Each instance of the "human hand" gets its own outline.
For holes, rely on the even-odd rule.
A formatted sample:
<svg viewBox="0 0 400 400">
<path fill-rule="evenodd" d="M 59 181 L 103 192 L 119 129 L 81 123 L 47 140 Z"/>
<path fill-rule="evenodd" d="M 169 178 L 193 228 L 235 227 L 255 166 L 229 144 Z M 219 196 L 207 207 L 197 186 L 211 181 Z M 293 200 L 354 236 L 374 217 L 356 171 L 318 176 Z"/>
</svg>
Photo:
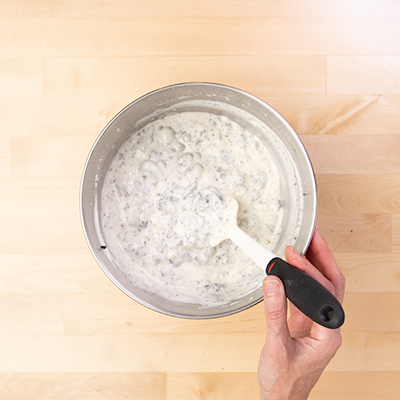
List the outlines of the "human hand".
<svg viewBox="0 0 400 400">
<path fill-rule="evenodd" d="M 322 373 L 341 345 L 342 341 L 339 329 L 333 330 L 325 328 L 313 322 L 290 303 L 290 317 L 287 321 L 287 302 L 283 284 L 280 279 L 274 276 L 267 276 L 264 281 L 263 288 L 265 313 L 267 326 L 266 341 L 261 353 L 258 369 L 258 376 L 261 400 L 305 400 L 318 380 Z M 334 294 L 342 304 L 344 295 L 345 279 L 319 230 L 316 228 L 306 256 L 302 257 L 295 249 L 288 247 L 285 253 L 286 258 L 289 263 L 305 272 L 318 281 Z"/>
</svg>

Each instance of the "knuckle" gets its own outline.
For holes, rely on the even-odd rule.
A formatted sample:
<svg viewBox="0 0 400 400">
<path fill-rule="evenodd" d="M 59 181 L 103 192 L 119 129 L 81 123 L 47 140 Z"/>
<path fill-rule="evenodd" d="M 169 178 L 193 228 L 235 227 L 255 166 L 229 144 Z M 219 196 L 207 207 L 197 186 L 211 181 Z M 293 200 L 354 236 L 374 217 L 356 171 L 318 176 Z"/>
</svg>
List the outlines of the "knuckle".
<svg viewBox="0 0 400 400">
<path fill-rule="evenodd" d="M 339 283 L 342 287 L 345 287 L 346 281 L 346 280 L 345 276 L 341 273 L 340 272 Z"/>
<path fill-rule="evenodd" d="M 332 282 L 328 281 L 326 281 L 325 285 L 326 289 L 330 291 L 331 293 L 335 293 L 335 287 Z"/>
<path fill-rule="evenodd" d="M 286 317 L 286 311 L 284 307 L 282 305 L 275 302 L 272 302 L 267 305 L 267 311 L 268 319 L 271 321 L 276 321 L 280 320 L 285 317 Z"/>
<path fill-rule="evenodd" d="M 339 331 L 332 339 L 330 345 L 331 343 L 330 349 L 331 347 L 331 356 L 333 357 L 342 345 L 342 337 Z"/>
<path fill-rule="evenodd" d="M 340 333 L 338 333 L 335 337 L 334 341 L 333 342 L 334 346 L 336 349 L 337 350 L 341 347 L 342 343 L 343 342 L 342 337 Z"/>
</svg>

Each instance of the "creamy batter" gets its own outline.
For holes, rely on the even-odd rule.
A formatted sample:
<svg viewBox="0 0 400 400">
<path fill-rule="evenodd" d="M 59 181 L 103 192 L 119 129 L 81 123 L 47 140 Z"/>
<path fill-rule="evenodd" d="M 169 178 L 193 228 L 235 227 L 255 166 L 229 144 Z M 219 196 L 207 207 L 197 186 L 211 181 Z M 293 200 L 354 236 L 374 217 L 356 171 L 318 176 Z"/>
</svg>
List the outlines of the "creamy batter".
<svg viewBox="0 0 400 400">
<path fill-rule="evenodd" d="M 282 228 L 283 213 L 278 169 L 267 149 L 256 136 L 226 117 L 204 112 L 191 112 L 187 111 L 163 117 L 134 132 L 118 151 L 111 164 L 104 181 L 101 197 L 101 228 L 107 246 L 116 264 L 133 284 L 168 299 L 200 304 L 203 308 L 228 303 L 248 294 L 259 288 L 266 274 L 257 266 L 230 239 L 215 244 L 215 234 L 229 217 L 231 210 L 230 197 L 236 199 L 239 204 L 237 222 L 243 230 L 267 248 L 274 250 Z"/>
</svg>

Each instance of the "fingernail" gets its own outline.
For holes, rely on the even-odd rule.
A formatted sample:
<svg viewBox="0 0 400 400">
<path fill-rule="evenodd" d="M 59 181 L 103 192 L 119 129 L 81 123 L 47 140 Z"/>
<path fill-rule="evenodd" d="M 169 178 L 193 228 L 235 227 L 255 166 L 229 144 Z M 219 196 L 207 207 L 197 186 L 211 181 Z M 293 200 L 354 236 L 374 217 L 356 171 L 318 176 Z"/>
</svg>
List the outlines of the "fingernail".
<svg viewBox="0 0 400 400">
<path fill-rule="evenodd" d="M 272 296 L 278 294 L 280 290 L 280 287 L 277 281 L 273 280 L 265 280 L 264 283 L 264 289 L 267 296 Z"/>
<path fill-rule="evenodd" d="M 289 247 L 291 252 L 295 254 L 296 255 L 300 256 L 300 254 L 294 247 L 290 246 Z"/>
<path fill-rule="evenodd" d="M 320 236 L 321 236 L 321 232 L 318 226 L 315 227 L 315 232 Z"/>
</svg>

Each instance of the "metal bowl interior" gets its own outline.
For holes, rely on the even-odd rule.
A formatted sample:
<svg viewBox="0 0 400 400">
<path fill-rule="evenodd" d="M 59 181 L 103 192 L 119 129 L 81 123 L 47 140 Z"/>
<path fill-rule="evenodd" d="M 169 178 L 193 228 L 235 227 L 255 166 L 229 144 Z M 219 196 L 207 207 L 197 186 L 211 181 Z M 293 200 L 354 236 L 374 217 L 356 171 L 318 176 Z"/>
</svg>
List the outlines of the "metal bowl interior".
<svg viewBox="0 0 400 400">
<path fill-rule="evenodd" d="M 105 175 L 114 156 L 119 148 L 133 132 L 145 126 L 150 122 L 168 114 L 186 111 L 203 111 L 225 115 L 241 125 L 259 137 L 270 150 L 280 170 L 283 199 L 283 206 L 285 210 L 284 227 L 279 244 L 273 251 L 283 257 L 286 246 L 292 244 L 301 254 L 306 251 L 310 242 L 315 225 L 317 202 L 316 183 L 312 165 L 305 149 L 298 136 L 284 118 L 271 107 L 256 97 L 241 90 L 223 85 L 210 83 L 185 83 L 166 87 L 147 94 L 131 103 L 112 119 L 98 137 L 91 150 L 85 166 L 81 184 L 81 218 L 87 241 L 92 252 L 99 265 L 114 284 L 132 299 L 151 309 L 173 316 L 198 319 L 219 317 L 232 314 L 248 308 L 262 300 L 262 282 L 257 290 L 244 297 L 220 306 L 204 308 L 197 304 L 177 302 L 166 299 L 132 285 L 118 267 L 112 263 L 109 251 L 101 247 L 104 243 L 99 223 L 100 207 L 100 195 Z M 263 135 L 265 124 L 277 135 L 272 140 Z M 219 103 L 230 107 L 219 107 Z M 235 111 L 230 113 L 229 108 Z"/>
</svg>

